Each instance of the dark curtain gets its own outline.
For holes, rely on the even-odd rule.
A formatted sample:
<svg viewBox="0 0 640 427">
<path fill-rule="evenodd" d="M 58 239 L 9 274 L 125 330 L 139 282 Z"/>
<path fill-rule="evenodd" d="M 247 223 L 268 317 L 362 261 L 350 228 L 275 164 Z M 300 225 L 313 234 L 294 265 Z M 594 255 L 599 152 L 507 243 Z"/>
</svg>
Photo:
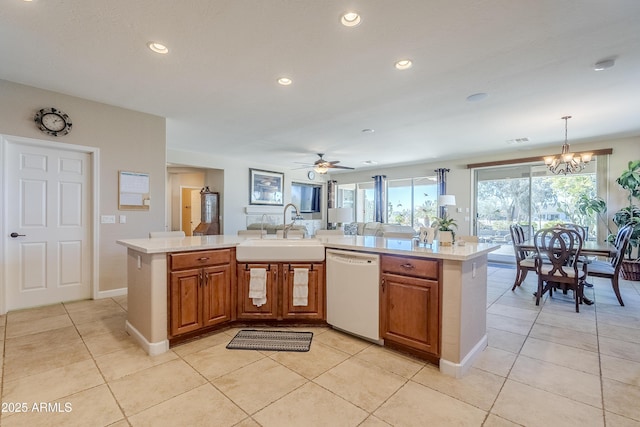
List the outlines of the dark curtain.
<svg viewBox="0 0 640 427">
<path fill-rule="evenodd" d="M 377 175 L 372 177 L 374 180 L 374 221 L 382 223 L 386 222 L 386 193 L 385 189 L 386 183 L 386 175 Z"/>
</svg>

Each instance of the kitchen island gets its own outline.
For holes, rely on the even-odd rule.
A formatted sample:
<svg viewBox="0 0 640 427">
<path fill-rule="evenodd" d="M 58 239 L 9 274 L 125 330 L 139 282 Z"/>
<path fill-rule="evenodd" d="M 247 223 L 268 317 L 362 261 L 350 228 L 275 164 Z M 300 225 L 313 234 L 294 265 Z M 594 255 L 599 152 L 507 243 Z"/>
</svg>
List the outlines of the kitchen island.
<svg viewBox="0 0 640 427">
<path fill-rule="evenodd" d="M 468 243 L 463 246 L 415 246 L 411 240 L 365 236 L 323 236 L 318 238 L 326 248 L 435 261 L 439 267 L 439 325 L 440 349 L 438 353 L 440 370 L 447 375 L 461 377 L 470 367 L 477 356 L 487 345 L 486 326 L 487 254 L 498 248 L 499 245 Z M 235 255 L 235 247 L 246 239 L 242 237 L 222 235 L 174 238 L 118 240 L 119 244 L 127 247 L 128 292 L 128 311 L 126 329 L 150 355 L 159 354 L 169 349 L 168 328 L 168 254 L 209 250 L 229 249 Z M 234 271 L 235 259 L 233 254 L 232 265 L 230 271 Z"/>
</svg>

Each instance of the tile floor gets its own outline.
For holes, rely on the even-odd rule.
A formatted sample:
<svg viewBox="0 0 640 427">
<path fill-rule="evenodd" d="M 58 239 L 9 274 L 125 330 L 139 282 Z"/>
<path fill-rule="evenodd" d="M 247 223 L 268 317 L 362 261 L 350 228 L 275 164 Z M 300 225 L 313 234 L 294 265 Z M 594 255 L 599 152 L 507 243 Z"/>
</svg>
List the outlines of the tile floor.
<svg viewBox="0 0 640 427">
<path fill-rule="evenodd" d="M 514 293 L 510 289 L 515 273 L 511 268 L 489 268 L 487 320 L 489 345 L 464 379 L 455 379 L 441 375 L 436 367 L 326 328 L 312 328 L 314 336 L 310 353 L 290 353 L 226 350 L 225 346 L 237 330 L 229 330 L 172 349 L 163 355 L 148 357 L 124 331 L 127 297 L 69 303 L 13 312 L 0 317 L 0 346 L 2 353 L 2 426 L 279 426 L 544 426 L 640 426 L 640 282 L 623 282 L 622 292 L 626 307 L 619 307 L 607 280 L 596 280 L 595 290 L 586 290 L 597 304 L 583 307 L 577 315 L 570 296 L 555 295 L 536 307 L 532 296 L 536 278 L 534 274 Z M 23 402 L 28 412 L 16 413 Z"/>
</svg>

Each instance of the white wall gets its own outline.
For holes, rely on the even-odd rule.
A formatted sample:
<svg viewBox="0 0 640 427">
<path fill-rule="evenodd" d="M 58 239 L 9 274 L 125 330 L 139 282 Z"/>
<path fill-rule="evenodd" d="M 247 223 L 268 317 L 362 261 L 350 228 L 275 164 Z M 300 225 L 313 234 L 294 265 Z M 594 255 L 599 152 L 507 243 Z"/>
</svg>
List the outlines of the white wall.
<svg viewBox="0 0 640 427">
<path fill-rule="evenodd" d="M 126 215 L 126 224 L 101 224 L 99 231 L 99 266 L 99 291 L 106 291 L 126 287 L 126 248 L 116 244 L 116 239 L 146 237 L 150 230 L 164 230 L 165 206 L 166 161 L 165 118 L 146 114 L 6 81 L 0 79 L 0 134 L 55 141 L 100 148 L 100 161 L 98 178 L 100 190 L 99 211 L 94 215 Z M 149 211 L 118 211 L 118 174 L 119 170 L 150 173 L 150 205 Z M 56 107 L 66 112 L 71 118 L 73 125 L 72 131 L 67 135 L 55 138 L 44 134 L 36 127 L 33 118 L 38 110 L 46 107 Z M 4 224 L 4 210 L 0 210 L 0 224 Z"/>
<path fill-rule="evenodd" d="M 361 170 L 333 175 L 330 179 L 335 179 L 339 185 L 363 182 L 372 182 L 371 176 L 379 174 L 386 175 L 388 180 L 433 175 L 436 168 L 447 168 L 451 170 L 447 175 L 447 193 L 456 195 L 457 208 L 462 208 L 463 213 L 457 213 L 451 210 L 450 214 L 456 219 L 461 234 L 470 234 L 472 230 L 472 221 L 465 222 L 463 217 L 471 215 L 473 202 L 473 178 L 471 170 L 467 168 L 467 164 L 488 162 L 554 154 L 560 154 L 561 143 L 556 146 L 532 150 L 524 150 L 488 155 L 482 157 L 464 158 L 402 166 Z M 613 148 L 613 153 L 609 158 L 609 175 L 607 181 L 609 189 L 609 194 L 607 202 L 609 219 L 618 210 L 627 204 L 626 195 L 614 181 L 626 167 L 629 160 L 640 159 L 640 137 L 602 141 L 588 144 L 571 144 L 572 152 L 585 152 L 598 149 Z M 465 213 L 466 208 L 470 208 L 470 214 Z M 614 225 L 611 230 L 616 230 Z"/>
</svg>

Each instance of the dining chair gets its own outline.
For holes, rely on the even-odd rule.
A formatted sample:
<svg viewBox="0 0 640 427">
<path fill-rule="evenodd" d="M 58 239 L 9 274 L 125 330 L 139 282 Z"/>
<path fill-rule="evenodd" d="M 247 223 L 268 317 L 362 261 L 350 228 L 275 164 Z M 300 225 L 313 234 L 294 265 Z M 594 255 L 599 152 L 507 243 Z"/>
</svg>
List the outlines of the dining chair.
<svg viewBox="0 0 640 427">
<path fill-rule="evenodd" d="M 520 249 L 519 245 L 525 241 L 525 236 L 523 227 L 518 224 L 512 224 L 510 227 L 510 233 L 515 255 L 516 265 L 516 276 L 512 290 L 513 292 L 516 287 L 520 286 L 525 279 L 529 271 L 535 271 L 534 257 L 527 251 Z"/>
<path fill-rule="evenodd" d="M 576 312 L 579 312 L 579 306 L 582 302 L 583 283 L 587 273 L 587 265 L 571 261 L 579 257 L 583 242 L 580 233 L 574 229 L 555 227 L 539 230 L 533 238 L 537 253 L 535 260 L 536 272 L 538 276 L 538 288 L 536 294 L 536 305 L 539 305 L 540 298 L 548 290 L 551 298 L 555 287 L 573 290 L 574 295 Z M 582 269 L 577 268 L 582 264 Z"/>
<path fill-rule="evenodd" d="M 594 277 L 607 278 L 611 280 L 612 287 L 620 305 L 624 307 L 624 304 L 620 294 L 619 285 L 619 276 L 622 262 L 633 230 L 633 226 L 629 224 L 619 229 L 615 239 L 614 244 L 616 251 L 615 255 L 608 261 L 592 261 L 588 266 L 587 274 Z"/>
<path fill-rule="evenodd" d="M 587 228 L 578 224 L 572 223 L 561 223 L 557 225 L 557 227 L 573 229 L 579 233 L 582 238 L 583 242 L 588 241 L 588 235 Z M 577 260 L 579 262 L 589 264 L 595 260 L 585 255 L 581 255 Z M 593 287 L 593 284 L 588 282 L 585 280 L 583 285 L 590 288 Z"/>
</svg>

